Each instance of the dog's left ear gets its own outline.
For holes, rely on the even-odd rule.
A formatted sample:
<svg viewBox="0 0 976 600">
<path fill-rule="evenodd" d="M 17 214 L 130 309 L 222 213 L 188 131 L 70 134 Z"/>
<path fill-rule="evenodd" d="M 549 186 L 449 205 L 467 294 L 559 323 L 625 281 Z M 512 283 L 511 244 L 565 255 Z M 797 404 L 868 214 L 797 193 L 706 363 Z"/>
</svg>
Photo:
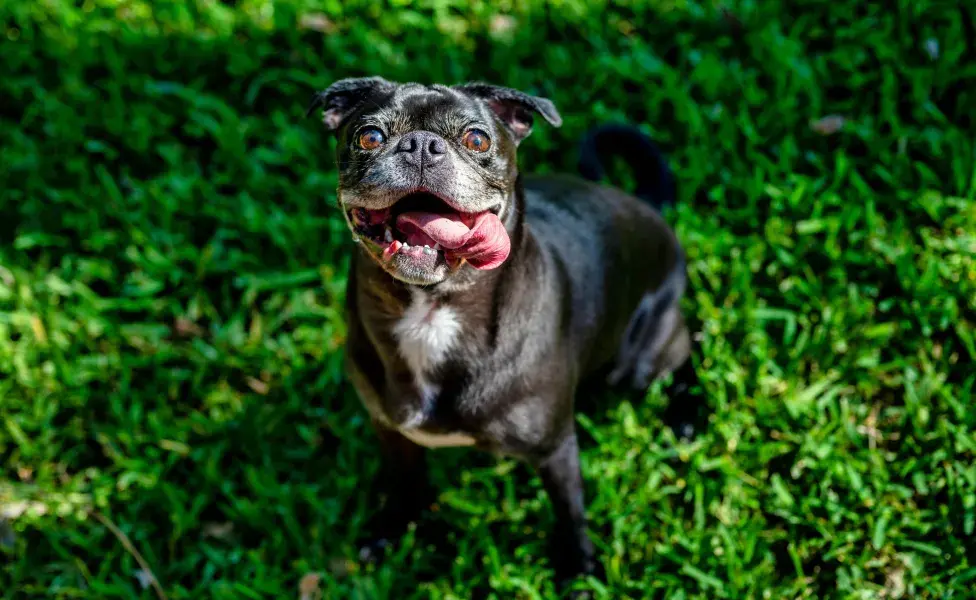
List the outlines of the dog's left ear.
<svg viewBox="0 0 976 600">
<path fill-rule="evenodd" d="M 317 108 L 324 108 L 323 115 L 323 122 L 330 131 L 334 131 L 339 128 L 344 120 L 370 95 L 378 91 L 393 89 L 395 84 L 379 77 L 367 77 L 365 78 L 349 78 L 336 81 L 326 89 L 315 94 L 306 112 L 306 117 L 310 116 Z"/>
<path fill-rule="evenodd" d="M 554 104 L 548 99 L 527 94 L 517 90 L 478 82 L 474 82 L 453 87 L 456 89 L 471 96 L 485 100 L 488 105 L 505 124 L 515 138 L 516 143 L 522 142 L 531 132 L 535 114 L 540 114 L 547 122 L 556 127 L 562 125 L 562 119 Z"/>
</svg>

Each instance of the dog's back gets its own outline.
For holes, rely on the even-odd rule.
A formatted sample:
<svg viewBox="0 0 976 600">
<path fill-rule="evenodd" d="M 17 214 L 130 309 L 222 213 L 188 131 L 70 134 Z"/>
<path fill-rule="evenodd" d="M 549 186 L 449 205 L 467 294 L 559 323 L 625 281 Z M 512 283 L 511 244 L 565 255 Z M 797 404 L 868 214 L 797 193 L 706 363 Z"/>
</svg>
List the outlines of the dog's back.
<svg viewBox="0 0 976 600">
<path fill-rule="evenodd" d="M 682 296 L 685 282 L 685 264 L 679 241 L 656 208 L 674 203 L 674 180 L 662 155 L 648 138 L 635 129 L 622 126 L 598 127 L 583 140 L 580 167 L 587 180 L 567 175 L 525 176 L 526 223 L 559 277 L 564 278 L 572 332 L 582 353 L 581 362 L 584 376 L 602 369 L 616 355 L 618 380 L 627 372 L 648 370 L 637 365 L 639 350 L 632 346 L 661 345 L 653 340 L 681 326 L 680 322 L 656 332 L 646 331 L 646 323 L 660 321 Z M 632 194 L 594 182 L 603 177 L 609 154 L 624 152 L 637 172 L 637 193 Z M 651 372 L 637 378 L 645 383 Z"/>
</svg>

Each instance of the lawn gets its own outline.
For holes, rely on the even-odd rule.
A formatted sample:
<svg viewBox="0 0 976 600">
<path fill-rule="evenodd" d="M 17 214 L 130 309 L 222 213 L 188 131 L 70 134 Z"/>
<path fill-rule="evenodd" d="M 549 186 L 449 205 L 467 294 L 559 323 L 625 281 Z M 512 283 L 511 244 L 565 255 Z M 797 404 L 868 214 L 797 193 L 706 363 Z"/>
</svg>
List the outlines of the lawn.
<svg viewBox="0 0 976 600">
<path fill-rule="evenodd" d="M 343 297 L 352 242 L 336 210 L 333 141 L 304 111 L 312 92 L 343 76 L 377 74 L 396 80 L 451 83 L 480 78 L 552 98 L 565 118 L 562 129 L 539 126 L 520 151 L 523 169 L 573 171 L 581 133 L 596 123 L 619 119 L 639 124 L 668 151 L 680 184 L 680 205 L 666 213 L 688 248 L 691 288 L 686 304 L 700 341 L 695 357 L 711 411 L 708 430 L 679 442 L 661 423 L 666 399 L 659 384 L 642 400 L 609 399 L 578 418 L 592 529 L 608 578 L 579 583 L 603 599 L 973 598 L 976 581 L 976 9 L 936 2 L 797 1 L 505 2 L 336 0 L 151 2 L 147 0 L 0 0 L 0 598 L 187 599 L 546 599 L 556 597 L 545 549 L 552 514 L 539 481 L 517 463 L 460 449 L 436 451 L 431 462 L 439 502 L 379 567 L 357 565 L 353 543 L 370 511 L 365 485 L 378 466 L 374 437 L 342 375 Z"/>
</svg>

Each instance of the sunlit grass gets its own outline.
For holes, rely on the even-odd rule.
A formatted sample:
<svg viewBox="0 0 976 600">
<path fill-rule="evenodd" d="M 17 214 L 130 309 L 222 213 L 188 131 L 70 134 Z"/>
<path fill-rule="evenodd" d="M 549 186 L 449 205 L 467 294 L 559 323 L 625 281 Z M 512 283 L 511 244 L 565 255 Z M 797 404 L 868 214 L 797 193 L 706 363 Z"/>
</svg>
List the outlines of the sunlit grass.
<svg viewBox="0 0 976 600">
<path fill-rule="evenodd" d="M 581 132 L 607 119 L 638 122 L 666 148 L 678 174 L 682 204 L 668 215 L 687 246 L 692 277 L 687 307 L 701 340 L 696 360 L 713 412 L 708 432 L 681 444 L 660 423 L 664 399 L 657 386 L 645 401 L 610 402 L 580 416 L 589 514 L 609 580 L 582 584 L 604 598 L 966 598 L 976 583 L 976 412 L 973 408 L 976 295 L 976 161 L 972 109 L 976 104 L 973 11 L 900 2 L 881 9 L 857 3 L 656 3 L 627 8 L 573 1 L 545 10 L 533 2 L 512 10 L 487 2 L 400 3 L 334 2 L 151 3 L 54 1 L 0 5 L 0 364 L 0 598 L 155 598 L 142 567 L 109 524 L 131 540 L 170 598 L 298 598 L 301 578 L 327 598 L 551 598 L 554 594 L 544 535 L 553 521 L 540 484 L 516 463 L 454 450 L 434 454 L 431 474 L 442 495 L 432 513 L 379 569 L 357 567 L 352 543 L 369 512 L 366 484 L 377 465 L 375 445 L 354 396 L 342 386 L 343 298 L 351 242 L 333 207 L 336 182 L 330 138 L 302 114 L 312 91 L 346 75 L 380 74 L 392 79 L 449 82 L 480 78 L 549 96 L 564 114 L 562 130 L 539 125 L 521 150 L 523 169 L 572 170 Z"/>
</svg>

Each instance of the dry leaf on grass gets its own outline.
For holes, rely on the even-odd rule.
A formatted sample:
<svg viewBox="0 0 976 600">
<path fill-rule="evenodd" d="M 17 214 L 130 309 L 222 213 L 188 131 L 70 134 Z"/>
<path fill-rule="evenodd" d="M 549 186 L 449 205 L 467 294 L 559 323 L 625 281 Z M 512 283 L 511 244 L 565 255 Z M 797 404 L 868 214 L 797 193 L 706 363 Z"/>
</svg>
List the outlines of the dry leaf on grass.
<svg viewBox="0 0 976 600">
<path fill-rule="evenodd" d="M 177 336 L 185 338 L 200 337 L 204 335 L 203 329 L 198 325 L 186 317 L 177 317 L 174 323 L 174 330 Z"/>
<path fill-rule="evenodd" d="M 263 395 L 267 395 L 269 391 L 269 387 L 267 383 L 251 376 L 246 379 L 247 384 L 252 390 L 258 394 Z"/>
<path fill-rule="evenodd" d="M 299 600 L 320 600 L 321 596 L 321 590 L 318 588 L 322 577 L 316 573 L 308 573 L 301 578 L 299 585 Z"/>
<path fill-rule="evenodd" d="M 233 523 L 227 522 L 222 523 L 206 523 L 203 527 L 203 536 L 223 540 L 228 539 L 233 532 L 234 528 Z"/>
<path fill-rule="evenodd" d="M 26 513 L 30 513 L 31 516 L 41 516 L 48 513 L 47 505 L 34 501 L 17 500 L 5 503 L 0 503 L 0 519 L 5 519 L 11 521 L 16 520 Z"/>
<path fill-rule="evenodd" d="M 498 37 L 505 37 L 512 33 L 516 28 L 518 23 L 514 17 L 507 15 L 494 15 L 489 22 L 489 29 L 492 35 Z"/>
<path fill-rule="evenodd" d="M 2 283 L 8 287 L 13 287 L 16 282 L 12 272 L 4 267 L 0 266 L 0 283 Z"/>
<path fill-rule="evenodd" d="M 905 569 L 899 566 L 886 574 L 886 579 L 884 589 L 884 594 L 888 597 L 896 599 L 904 597 L 907 587 L 905 581 Z"/>
<path fill-rule="evenodd" d="M 821 135 L 827 136 L 838 132 L 844 127 L 846 120 L 842 115 L 829 115 L 810 122 L 810 128 L 815 132 Z"/>
<path fill-rule="evenodd" d="M 336 29 L 335 25 L 324 13 L 306 13 L 301 16 L 299 20 L 299 29 L 311 30 L 323 33 L 333 33 Z"/>
</svg>

